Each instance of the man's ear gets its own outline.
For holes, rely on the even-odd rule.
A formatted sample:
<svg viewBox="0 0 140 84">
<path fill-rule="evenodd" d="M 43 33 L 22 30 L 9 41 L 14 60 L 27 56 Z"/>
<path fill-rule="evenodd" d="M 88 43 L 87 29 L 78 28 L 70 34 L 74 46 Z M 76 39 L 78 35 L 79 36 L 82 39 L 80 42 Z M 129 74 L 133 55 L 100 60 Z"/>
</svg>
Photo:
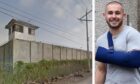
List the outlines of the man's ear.
<svg viewBox="0 0 140 84">
<path fill-rule="evenodd" d="M 125 17 L 127 17 L 127 14 L 125 13 L 122 15 Z"/>
<path fill-rule="evenodd" d="M 105 16 L 107 14 L 104 13 L 102 13 L 105 18 Z"/>
</svg>

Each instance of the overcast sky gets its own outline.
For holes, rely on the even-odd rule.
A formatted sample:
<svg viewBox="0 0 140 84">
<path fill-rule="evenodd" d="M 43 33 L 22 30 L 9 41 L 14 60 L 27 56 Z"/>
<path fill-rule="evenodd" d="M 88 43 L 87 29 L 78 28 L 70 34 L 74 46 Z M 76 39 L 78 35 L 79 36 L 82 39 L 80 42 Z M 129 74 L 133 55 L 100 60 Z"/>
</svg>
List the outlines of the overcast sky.
<svg viewBox="0 0 140 84">
<path fill-rule="evenodd" d="M 92 2 L 91 0 L 0 0 L 0 44 L 2 44 L 8 41 L 8 31 L 9 30 L 5 29 L 5 25 L 7 25 L 9 21 L 13 18 L 25 21 L 35 25 L 39 27 L 39 28 L 36 32 L 36 37 L 37 41 L 39 41 L 52 44 L 64 46 L 73 48 L 77 48 L 86 49 L 86 26 L 85 22 L 82 22 L 77 19 L 81 17 L 84 15 L 85 15 L 86 9 L 89 11 L 91 10 Z M 93 22 L 89 22 L 88 26 L 89 28 L 89 33 L 90 49 L 91 51 L 91 45 L 92 31 L 91 23 Z M 88 17 L 91 21 L 92 18 L 91 13 L 90 14 L 89 12 Z"/>
</svg>

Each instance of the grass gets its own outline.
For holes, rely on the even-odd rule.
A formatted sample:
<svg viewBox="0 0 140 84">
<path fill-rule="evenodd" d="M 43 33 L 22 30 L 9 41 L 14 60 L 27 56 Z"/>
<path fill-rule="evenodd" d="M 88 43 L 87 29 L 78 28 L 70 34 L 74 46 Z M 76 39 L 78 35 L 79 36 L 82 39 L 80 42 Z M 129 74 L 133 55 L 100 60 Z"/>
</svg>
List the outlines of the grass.
<svg viewBox="0 0 140 84">
<path fill-rule="evenodd" d="M 4 69 L 0 69 L 0 84 L 22 84 L 28 81 L 33 81 L 48 80 L 54 77 L 61 76 L 65 76 L 72 73 L 85 69 L 88 69 L 88 64 L 87 60 L 69 60 L 57 61 L 55 60 L 51 61 L 41 60 L 40 62 L 36 63 L 25 63 L 21 61 L 19 61 L 14 65 L 14 69 L 10 71 L 5 71 Z"/>
</svg>

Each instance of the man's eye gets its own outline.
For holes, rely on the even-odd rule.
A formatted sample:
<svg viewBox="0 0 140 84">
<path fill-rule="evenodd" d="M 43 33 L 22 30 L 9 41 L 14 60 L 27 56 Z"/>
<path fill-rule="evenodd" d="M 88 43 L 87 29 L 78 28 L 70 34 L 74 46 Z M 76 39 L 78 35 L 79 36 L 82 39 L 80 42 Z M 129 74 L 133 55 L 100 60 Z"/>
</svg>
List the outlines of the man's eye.
<svg viewBox="0 0 140 84">
<path fill-rule="evenodd" d="M 119 15 L 121 13 L 118 11 L 114 13 L 117 15 Z"/>
<path fill-rule="evenodd" d="M 109 11 L 108 14 L 113 14 L 113 12 L 111 11 Z"/>
</svg>

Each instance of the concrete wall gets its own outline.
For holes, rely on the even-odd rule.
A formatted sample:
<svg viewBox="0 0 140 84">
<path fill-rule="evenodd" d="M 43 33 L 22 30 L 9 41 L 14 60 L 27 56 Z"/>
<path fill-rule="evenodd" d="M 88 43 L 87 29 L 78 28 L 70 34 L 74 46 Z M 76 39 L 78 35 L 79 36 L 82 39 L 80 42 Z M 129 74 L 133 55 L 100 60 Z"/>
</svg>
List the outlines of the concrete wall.
<svg viewBox="0 0 140 84">
<path fill-rule="evenodd" d="M 73 59 L 77 59 L 77 50 L 73 49 L 72 55 L 73 53 Z"/>
<path fill-rule="evenodd" d="M 96 33 L 95 34 L 97 39 L 101 34 L 102 34 L 107 31 L 108 27 L 106 23 L 102 14 L 104 12 L 105 6 L 108 2 L 113 1 L 114 0 L 95 0 L 95 29 Z M 138 13 L 138 1 L 139 1 L 140 4 L 140 1 L 139 0 L 116 0 L 116 1 L 120 1 L 124 6 L 125 12 L 129 15 L 130 19 L 129 23 L 130 23 L 131 26 L 137 29 L 138 29 L 138 14 L 140 16 Z M 128 19 L 125 19 L 124 24 L 126 24 L 127 20 Z"/>
<path fill-rule="evenodd" d="M 19 61 L 30 62 L 31 58 L 31 53 L 30 50 L 31 52 L 30 46 L 31 48 L 31 43 L 28 41 L 18 40 L 14 40 L 13 43 L 13 62 L 16 63 L 14 62 Z"/>
<path fill-rule="evenodd" d="M 15 39 L 13 40 L 12 40 L 5 44 L 0 47 L 0 66 L 1 64 L 0 68 L 1 67 L 9 68 L 6 70 L 8 70 L 12 69 L 13 65 L 14 64 L 18 61 L 22 61 L 27 63 L 32 62 L 37 62 L 43 59 L 48 60 L 78 60 L 87 59 L 86 51 L 83 50 L 70 48 L 56 45 L 53 45 L 45 43 L 37 42 L 33 41 L 29 41 L 23 40 Z M 90 51 L 90 55 L 91 57 L 91 53 Z"/>
<path fill-rule="evenodd" d="M 72 60 L 72 56 L 73 58 L 72 53 L 72 49 L 71 48 L 67 48 L 67 53 L 66 57 L 67 55 L 67 60 Z"/>
<path fill-rule="evenodd" d="M 66 60 L 67 58 L 67 48 L 65 47 L 61 47 L 61 60 Z"/>
<path fill-rule="evenodd" d="M 52 54 L 53 56 L 52 52 L 53 54 L 52 49 L 52 45 L 48 45 L 50 44 L 43 43 L 44 48 L 43 49 L 43 55 L 44 59 L 48 60 L 52 60 L 53 58 L 53 57 Z"/>
<path fill-rule="evenodd" d="M 39 62 L 37 61 L 42 60 L 42 43 L 36 42 L 30 42 L 31 44 L 30 51 L 31 49 L 31 62 Z"/>
<path fill-rule="evenodd" d="M 48 60 L 53 60 L 51 59 L 58 60 L 71 60 L 73 59 L 78 60 L 87 59 L 86 52 L 86 51 L 78 49 L 74 49 L 66 47 L 55 45 L 53 45 L 45 43 L 30 41 L 15 39 L 13 42 L 13 59 L 14 63 L 17 61 L 32 62 L 37 62 L 43 59 Z"/>
<path fill-rule="evenodd" d="M 139 32 L 140 30 L 140 0 L 138 0 L 137 4 L 138 4 L 137 14 L 138 16 L 138 22 L 137 20 L 138 28 Z"/>
<path fill-rule="evenodd" d="M 56 60 L 60 60 L 61 59 L 60 55 L 60 51 L 61 47 L 59 46 L 57 46 L 53 45 L 53 59 Z"/>
<path fill-rule="evenodd" d="M 0 47 L 0 66 L 1 68 L 4 67 L 8 70 L 12 69 L 13 63 L 13 54 L 12 56 L 13 52 L 13 41 L 9 41 L 9 42 L 1 46 Z"/>
<path fill-rule="evenodd" d="M 1 46 L 0 49 L 0 64 L 3 64 L 4 60 L 3 61 L 4 58 L 4 54 L 5 56 L 4 52 L 4 48 L 5 50 L 4 46 Z"/>
<path fill-rule="evenodd" d="M 80 60 L 81 58 L 81 53 L 79 49 L 77 49 L 77 60 Z"/>
</svg>

